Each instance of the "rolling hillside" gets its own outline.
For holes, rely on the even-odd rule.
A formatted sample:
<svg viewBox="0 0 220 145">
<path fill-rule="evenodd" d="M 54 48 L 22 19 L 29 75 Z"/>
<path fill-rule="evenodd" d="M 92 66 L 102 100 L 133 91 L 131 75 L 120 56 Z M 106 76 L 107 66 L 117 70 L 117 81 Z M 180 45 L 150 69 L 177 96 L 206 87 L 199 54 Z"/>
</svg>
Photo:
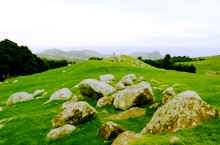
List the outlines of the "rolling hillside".
<svg viewBox="0 0 220 145">
<path fill-rule="evenodd" d="M 5 145 L 74 145 L 110 145 L 113 141 L 104 141 L 103 137 L 98 135 L 97 130 L 104 122 L 109 121 L 108 116 L 121 112 L 120 110 L 115 110 L 112 106 L 101 108 L 96 108 L 98 113 L 96 119 L 76 126 L 76 130 L 69 135 L 54 141 L 48 140 L 46 136 L 52 127 L 50 120 L 61 111 L 61 106 L 64 101 L 54 101 L 48 104 L 43 104 L 50 96 L 55 91 L 65 87 L 70 88 L 73 93 L 78 96 L 80 100 L 85 100 L 95 108 L 96 100 L 87 98 L 81 96 L 78 89 L 73 87 L 82 80 L 88 78 L 93 78 L 98 79 L 99 75 L 112 73 L 116 78 L 115 84 L 126 74 L 133 73 L 139 76 L 143 76 L 149 83 L 150 81 L 152 87 L 162 87 L 166 88 L 175 84 L 174 90 L 178 93 L 187 90 L 194 90 L 200 95 L 203 100 L 212 105 L 218 109 L 220 108 L 220 77 L 203 75 L 202 72 L 210 66 L 210 64 L 203 67 L 199 62 L 195 62 L 200 74 L 195 74 L 157 69 L 128 56 L 122 56 L 119 62 L 110 58 L 100 61 L 86 61 L 77 63 L 73 65 L 56 69 L 41 73 L 23 77 L 23 76 L 18 77 L 7 80 L 0 84 L 0 104 L 3 108 L 3 110 L 0 114 L 0 124 L 4 125 L 0 132 L 0 144 Z M 139 145 L 168 144 L 170 137 L 174 135 L 178 136 L 186 144 L 193 144 L 216 145 L 220 144 L 220 118 L 208 120 L 195 128 L 181 130 L 171 134 L 169 133 L 164 133 L 157 135 L 148 134 L 137 140 L 134 144 Z M 19 103 L 8 107 L 5 103 L 10 95 L 16 92 L 26 91 L 31 93 L 38 89 L 45 89 L 48 93 L 42 98 L 23 103 Z M 119 120 L 115 121 L 128 130 L 139 132 L 144 128 L 146 124 L 151 118 L 154 112 L 148 105 L 142 107 L 145 107 L 147 114 L 141 117 L 124 120 Z M 157 103 L 161 100 L 161 91 L 154 89 L 153 90 Z M 218 64 L 214 60 L 206 62 L 214 65 Z M 218 70 L 219 69 L 212 65 L 212 69 Z M 150 80 L 158 80 L 159 84 Z M 8 119 L 8 121 L 3 121 L 3 119 Z M 206 61 L 200 61 L 203 63 Z"/>
</svg>

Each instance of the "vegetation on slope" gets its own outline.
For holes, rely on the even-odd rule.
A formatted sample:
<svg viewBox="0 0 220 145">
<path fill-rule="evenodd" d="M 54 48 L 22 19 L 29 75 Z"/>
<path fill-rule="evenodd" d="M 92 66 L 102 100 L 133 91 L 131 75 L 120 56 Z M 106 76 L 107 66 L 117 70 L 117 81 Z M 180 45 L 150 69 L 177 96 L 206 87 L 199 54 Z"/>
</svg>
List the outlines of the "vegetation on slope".
<svg viewBox="0 0 220 145">
<path fill-rule="evenodd" d="M 41 73 L 28 76 L 22 76 L 7 80 L 0 85 L 0 106 L 3 106 L 3 110 L 0 114 L 0 120 L 7 118 L 11 118 L 13 120 L 1 123 L 5 126 L 1 129 L 0 136 L 0 144 L 9 145 L 20 145 L 25 144 L 34 145 L 45 144 L 56 145 L 60 144 L 65 145 L 73 144 L 71 145 L 110 145 L 112 141 L 104 141 L 104 139 L 97 134 L 97 130 L 104 122 L 109 121 L 108 116 L 122 111 L 114 110 L 112 106 L 101 109 L 97 109 L 98 115 L 96 119 L 84 124 L 78 125 L 75 131 L 70 135 L 55 141 L 51 141 L 47 140 L 46 135 L 52 127 L 50 121 L 57 113 L 61 111 L 61 105 L 64 101 L 55 101 L 45 105 L 43 104 L 50 96 L 53 92 L 61 88 L 66 87 L 70 88 L 74 94 L 80 97 L 80 100 L 86 100 L 91 105 L 95 107 L 96 103 L 95 100 L 82 97 L 77 89 L 72 87 L 77 84 L 82 80 L 88 78 L 98 78 L 98 75 L 110 73 L 116 76 L 116 82 L 120 80 L 121 77 L 129 73 L 133 73 L 139 76 L 144 76 L 147 82 L 151 82 L 152 79 L 157 80 L 161 83 L 159 84 L 153 82 L 150 84 L 154 87 L 170 86 L 177 83 L 175 90 L 178 93 L 187 90 L 194 90 L 207 102 L 217 108 L 220 108 L 220 85 L 219 87 L 220 78 L 216 76 L 210 77 L 204 75 L 181 72 L 162 70 L 154 68 L 146 64 L 144 64 L 132 58 L 124 56 L 122 57 L 120 62 L 107 59 L 100 61 L 94 61 L 94 60 L 82 62 L 69 66 L 56 69 Z M 139 145 L 152 144 L 167 144 L 170 136 L 176 135 L 182 139 L 185 144 L 220 144 L 219 125 L 220 119 L 216 119 L 214 120 L 210 120 L 195 128 L 191 129 L 184 129 L 172 134 L 166 133 L 158 135 L 147 135 L 137 141 L 135 144 Z M 5 106 L 5 103 L 10 95 L 16 92 L 23 91 L 32 92 L 37 89 L 45 89 L 48 93 L 44 98 L 14 105 L 9 107 Z M 133 131 L 140 132 L 141 130 L 151 118 L 154 110 L 149 109 L 149 106 L 143 106 L 148 113 L 144 116 L 137 118 L 114 121 L 127 129 Z M 162 92 L 158 90 L 154 90 L 154 95 L 157 102 L 160 101 Z M 16 83 L 12 83 L 15 79 L 19 81 Z"/>
</svg>

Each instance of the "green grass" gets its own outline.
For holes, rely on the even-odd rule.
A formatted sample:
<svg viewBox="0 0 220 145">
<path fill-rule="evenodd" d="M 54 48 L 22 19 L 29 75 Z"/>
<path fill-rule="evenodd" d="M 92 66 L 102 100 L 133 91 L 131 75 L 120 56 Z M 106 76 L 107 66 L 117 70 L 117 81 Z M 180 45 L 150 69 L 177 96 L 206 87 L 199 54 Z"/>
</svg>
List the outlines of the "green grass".
<svg viewBox="0 0 220 145">
<path fill-rule="evenodd" d="M 83 98 L 80 94 L 78 88 L 71 88 L 85 78 L 98 78 L 98 75 L 110 73 L 115 75 L 117 82 L 123 76 L 129 73 L 133 73 L 139 76 L 144 76 L 147 81 L 154 79 L 160 81 L 162 86 L 165 84 L 170 86 L 176 83 L 181 85 L 175 88 L 177 93 L 187 90 L 194 90 L 207 102 L 217 108 L 220 107 L 220 76 L 212 76 L 212 77 L 201 74 L 194 74 L 182 72 L 160 70 L 147 65 L 137 64 L 134 58 L 124 56 L 121 62 L 111 62 L 110 60 L 96 61 L 87 61 L 78 63 L 71 66 L 61 68 L 41 73 L 28 76 L 22 76 L 7 80 L 2 84 L 0 84 L 0 104 L 3 108 L 3 110 L 0 114 L 0 119 L 13 117 L 13 120 L 7 122 L 3 122 L 4 127 L 0 131 L 0 144 L 9 145 L 61 145 L 110 145 L 112 141 L 106 141 L 98 135 L 97 129 L 105 122 L 108 121 L 107 116 L 121 112 L 121 111 L 115 109 L 111 106 L 97 109 L 98 113 L 97 118 L 87 123 L 78 125 L 75 131 L 71 134 L 55 141 L 50 141 L 45 137 L 52 127 L 50 121 L 56 114 L 60 112 L 63 101 L 55 101 L 45 105 L 43 104 L 50 96 L 53 92 L 61 88 L 66 87 L 70 88 L 75 95 L 79 96 L 81 100 L 85 100 L 90 104 L 95 107 L 97 101 L 87 98 Z M 138 140 L 135 144 L 167 144 L 171 136 L 175 135 L 181 138 L 185 144 L 220 144 L 220 118 L 207 121 L 198 127 L 191 129 L 184 129 L 172 134 L 164 133 L 160 135 L 147 135 Z M 10 95 L 16 92 L 26 91 L 31 93 L 37 89 L 45 89 L 48 93 L 44 98 L 27 102 L 16 104 L 9 107 L 5 106 L 5 103 Z M 154 112 L 148 108 L 150 106 L 144 106 L 147 111 L 146 115 L 141 117 L 131 119 L 114 121 L 120 124 L 125 128 L 139 133 L 141 130 L 151 118 Z M 161 91 L 154 91 L 156 101 L 160 101 Z M 13 83 L 14 80 L 18 80 L 18 83 Z M 160 86 L 158 85 L 152 83 L 152 86 Z M 61 72 L 66 69 L 66 72 Z"/>
<path fill-rule="evenodd" d="M 210 71 L 213 72 L 220 71 L 220 55 L 217 56 L 205 57 L 205 60 L 199 61 L 190 62 L 186 62 L 186 64 L 191 64 L 195 65 L 196 69 L 196 72 L 200 74 L 205 74 Z"/>
</svg>

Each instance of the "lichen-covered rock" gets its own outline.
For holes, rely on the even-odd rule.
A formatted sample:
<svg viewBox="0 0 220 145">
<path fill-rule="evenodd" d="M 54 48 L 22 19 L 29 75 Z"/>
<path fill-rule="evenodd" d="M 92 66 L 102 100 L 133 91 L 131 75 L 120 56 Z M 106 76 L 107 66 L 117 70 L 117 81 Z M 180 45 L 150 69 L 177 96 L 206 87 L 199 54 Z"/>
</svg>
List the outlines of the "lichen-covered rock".
<svg viewBox="0 0 220 145">
<path fill-rule="evenodd" d="M 119 125 L 111 121 L 108 121 L 99 128 L 99 134 L 104 137 L 105 140 L 108 140 L 116 137 L 121 133 L 125 131 L 125 129 Z"/>
<path fill-rule="evenodd" d="M 33 99 L 33 95 L 26 92 L 19 92 L 17 93 L 16 93 L 10 96 L 6 103 L 6 105 L 10 105 L 22 102 L 29 101 Z"/>
<path fill-rule="evenodd" d="M 37 90 L 33 93 L 33 97 L 37 97 L 42 96 L 45 92 L 45 90 L 43 89 L 39 89 L 41 90 Z"/>
<path fill-rule="evenodd" d="M 106 83 L 112 83 L 115 79 L 114 75 L 110 74 L 107 74 L 99 76 L 100 81 L 102 81 Z"/>
<path fill-rule="evenodd" d="M 142 136 L 140 134 L 136 134 L 135 132 L 130 131 L 126 131 L 124 132 L 119 135 L 118 136 L 113 142 L 112 145 L 127 145 L 132 144 L 132 142 L 136 139 L 140 138 Z"/>
<path fill-rule="evenodd" d="M 53 128 L 54 127 L 59 127 L 64 125 L 65 124 L 78 125 L 76 124 L 83 123 L 92 119 L 96 116 L 96 110 L 86 102 L 82 101 L 78 101 L 80 102 L 73 103 L 72 105 L 65 109 L 57 115 L 56 114 L 55 118 L 51 120 Z"/>
<path fill-rule="evenodd" d="M 115 108 L 125 110 L 133 106 L 139 106 L 145 104 L 152 103 L 154 98 L 153 99 L 153 94 L 152 89 L 149 83 L 145 82 L 141 82 L 141 83 L 131 86 L 127 87 L 127 88 L 116 93 L 112 95 L 114 97 L 114 101 L 113 104 Z"/>
<path fill-rule="evenodd" d="M 103 96 L 107 96 L 113 93 L 115 90 L 112 86 L 102 81 L 100 81 L 93 79 L 87 79 L 80 82 L 79 87 L 80 93 L 84 96 L 95 98 L 97 99 L 103 97 Z"/>
<path fill-rule="evenodd" d="M 126 88 L 126 86 L 121 82 L 120 82 L 116 84 L 115 87 L 117 90 L 121 90 Z"/>
<path fill-rule="evenodd" d="M 134 118 L 142 116 L 146 114 L 146 109 L 137 107 L 133 107 L 128 110 L 122 112 L 118 114 L 109 116 L 108 118 L 114 120 L 123 120 L 131 118 Z"/>
<path fill-rule="evenodd" d="M 76 127 L 72 125 L 67 124 L 65 125 L 51 130 L 47 135 L 48 138 L 53 140 L 58 139 L 66 135 L 70 134 L 74 131 Z"/>
<path fill-rule="evenodd" d="M 48 103 L 55 100 L 67 100 L 71 98 L 72 94 L 71 90 L 67 88 L 63 88 L 53 93 L 47 102 L 44 103 Z"/>
<path fill-rule="evenodd" d="M 113 99 L 115 99 L 111 96 L 107 96 L 100 98 L 97 102 L 97 103 L 96 107 L 100 108 L 105 106 L 110 105 L 113 103 Z"/>
<path fill-rule="evenodd" d="M 78 97 L 77 96 L 73 96 L 71 100 L 69 101 L 64 102 L 62 105 L 62 109 L 66 109 L 73 106 L 73 104 L 77 102 L 78 101 Z"/>
<path fill-rule="evenodd" d="M 160 103 L 156 102 L 152 104 L 148 107 L 151 109 L 157 110 L 161 105 Z"/>
<path fill-rule="evenodd" d="M 216 114 L 215 108 L 205 102 L 200 98 L 198 94 L 192 91 L 187 91 L 179 94 L 171 100 L 164 105 L 159 108 L 158 109 L 154 114 L 151 120 L 142 131 L 142 134 L 149 133 L 174 132 L 183 128 L 192 127 L 196 126 L 203 122 L 205 120 L 215 117 L 215 112 Z"/>
<path fill-rule="evenodd" d="M 171 87 L 168 88 L 162 92 L 162 104 L 166 104 L 168 101 L 174 98 L 175 95 L 176 97 L 176 94 L 173 88 Z"/>
</svg>

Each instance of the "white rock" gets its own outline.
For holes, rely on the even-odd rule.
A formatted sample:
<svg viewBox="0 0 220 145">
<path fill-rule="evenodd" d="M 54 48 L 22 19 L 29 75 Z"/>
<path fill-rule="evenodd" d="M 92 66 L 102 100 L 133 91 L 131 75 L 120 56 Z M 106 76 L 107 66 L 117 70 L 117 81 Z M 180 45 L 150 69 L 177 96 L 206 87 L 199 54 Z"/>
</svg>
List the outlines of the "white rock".
<svg viewBox="0 0 220 145">
<path fill-rule="evenodd" d="M 55 100 L 67 100 L 71 98 L 72 94 L 71 90 L 67 88 L 63 88 L 53 93 L 50 98 L 46 103 L 45 101 L 45 104 Z"/>
<path fill-rule="evenodd" d="M 107 74 L 99 76 L 100 81 L 102 81 L 108 83 L 112 83 L 115 79 L 114 75 L 110 74 Z"/>
<path fill-rule="evenodd" d="M 47 137 L 50 139 L 57 139 L 62 137 L 68 134 L 71 134 L 76 128 L 76 127 L 72 125 L 66 124 L 66 125 L 53 129 L 47 134 Z"/>
<path fill-rule="evenodd" d="M 6 105 L 10 105 L 15 104 L 21 102 L 29 101 L 33 99 L 33 95 L 26 92 L 20 92 L 16 93 L 10 96 L 6 103 Z"/>
<path fill-rule="evenodd" d="M 35 97 L 42 96 L 45 92 L 45 90 L 43 89 L 39 90 L 37 90 L 33 93 L 33 97 Z"/>
</svg>

